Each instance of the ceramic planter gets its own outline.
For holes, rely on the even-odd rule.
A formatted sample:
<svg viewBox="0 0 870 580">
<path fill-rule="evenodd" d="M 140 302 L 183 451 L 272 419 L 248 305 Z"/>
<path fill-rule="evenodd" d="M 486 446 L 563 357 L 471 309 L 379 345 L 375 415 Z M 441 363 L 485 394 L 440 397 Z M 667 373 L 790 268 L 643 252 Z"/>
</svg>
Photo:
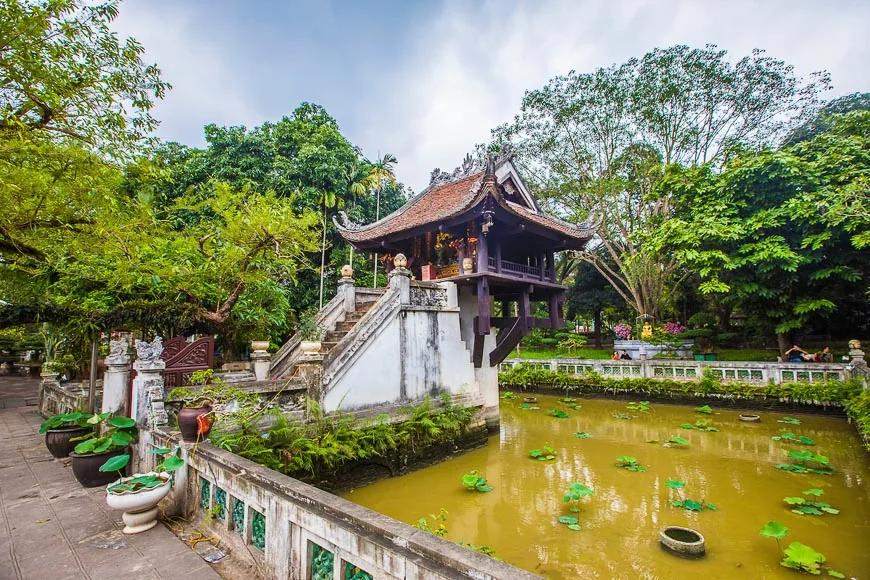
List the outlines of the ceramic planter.
<svg viewBox="0 0 870 580">
<path fill-rule="evenodd" d="M 71 427 L 52 429 L 48 430 L 45 434 L 45 443 L 47 448 L 53 457 L 58 458 L 64 458 L 69 456 L 75 446 L 79 442 L 71 442 L 71 439 L 86 435 L 94 429 L 87 427 Z"/>
<path fill-rule="evenodd" d="M 123 511 L 122 518 L 125 524 L 123 534 L 137 534 L 148 530 L 156 526 L 158 511 L 157 504 L 168 494 L 171 488 L 171 479 L 167 476 L 165 483 L 155 488 L 136 491 L 127 491 L 119 493 L 110 493 L 107 486 L 106 501 L 110 508 Z M 135 474 L 130 477 L 125 477 L 115 481 L 111 484 L 128 481 L 134 477 L 147 474 Z"/>
<path fill-rule="evenodd" d="M 300 348 L 304 354 L 305 353 L 310 354 L 319 352 L 321 348 L 321 341 L 300 341 Z"/>
<path fill-rule="evenodd" d="M 198 435 L 198 418 L 211 412 L 212 410 L 211 405 L 203 405 L 205 406 L 192 408 L 185 407 L 178 412 L 178 422 L 183 440 L 189 442 L 194 442 L 207 438 L 212 423 L 209 421 L 208 430 L 204 433 Z M 206 420 L 210 420 L 209 416 Z"/>
<path fill-rule="evenodd" d="M 119 449 L 97 454 L 77 454 L 73 451 L 69 455 L 72 459 L 72 470 L 74 475 L 81 485 L 85 487 L 96 487 L 105 485 L 114 481 L 117 477 L 117 472 L 100 472 L 99 468 L 110 458 L 128 453 L 130 449 L 126 448 Z"/>
</svg>

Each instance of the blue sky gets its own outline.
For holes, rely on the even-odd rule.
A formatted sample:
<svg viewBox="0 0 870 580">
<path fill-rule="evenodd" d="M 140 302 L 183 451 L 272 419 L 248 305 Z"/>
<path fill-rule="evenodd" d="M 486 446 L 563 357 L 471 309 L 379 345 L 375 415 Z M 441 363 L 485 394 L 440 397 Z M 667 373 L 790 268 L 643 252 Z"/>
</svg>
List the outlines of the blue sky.
<svg viewBox="0 0 870 580">
<path fill-rule="evenodd" d="M 870 26 L 870 2 L 855 0 L 737 0 L 481 1 L 338 1 L 330 2 L 125 0 L 115 27 L 121 34 L 134 36 L 145 45 L 148 60 L 157 62 L 174 88 L 155 111 L 162 123 L 157 135 L 191 145 L 203 145 L 202 127 L 208 123 L 251 126 L 279 119 L 304 100 L 323 104 L 338 121 L 343 132 L 371 158 L 386 151 L 398 156 L 397 177 L 417 191 L 426 185 L 431 168 L 453 169 L 476 142 L 485 141 L 491 128 L 516 114 L 523 92 L 569 70 L 588 71 L 643 54 L 655 46 L 719 44 L 736 60 L 757 47 L 794 65 L 799 75 L 826 68 L 832 75 L 831 97 L 856 91 L 870 91 L 870 47 L 866 33 Z"/>
</svg>

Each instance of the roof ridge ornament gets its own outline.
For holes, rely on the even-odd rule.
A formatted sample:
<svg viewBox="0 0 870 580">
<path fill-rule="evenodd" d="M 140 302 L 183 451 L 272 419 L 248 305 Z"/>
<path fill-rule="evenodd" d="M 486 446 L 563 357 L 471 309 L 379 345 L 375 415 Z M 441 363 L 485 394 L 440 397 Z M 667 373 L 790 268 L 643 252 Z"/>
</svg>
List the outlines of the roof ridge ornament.
<svg viewBox="0 0 870 580">
<path fill-rule="evenodd" d="M 438 168 L 433 169 L 430 174 L 430 187 L 461 180 L 481 171 L 484 167 L 480 160 L 472 156 L 469 152 L 464 158 L 462 164 L 456 167 L 451 174 Z"/>
<path fill-rule="evenodd" d="M 350 231 L 355 231 L 361 229 L 363 226 L 351 220 L 344 210 L 337 211 L 337 215 L 333 215 L 333 222 L 338 228 Z"/>
</svg>

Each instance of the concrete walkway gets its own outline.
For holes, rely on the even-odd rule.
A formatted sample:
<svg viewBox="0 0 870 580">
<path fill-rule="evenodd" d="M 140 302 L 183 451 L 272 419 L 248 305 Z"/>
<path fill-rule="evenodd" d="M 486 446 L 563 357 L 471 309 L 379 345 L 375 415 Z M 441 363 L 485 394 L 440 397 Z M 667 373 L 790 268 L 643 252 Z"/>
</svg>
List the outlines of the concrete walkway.
<svg viewBox="0 0 870 580">
<path fill-rule="evenodd" d="M 162 524 L 145 533 L 131 536 L 122 535 L 120 513 L 107 508 L 104 488 L 84 489 L 74 478 L 67 460 L 53 460 L 36 431 L 42 419 L 34 406 L 16 406 L 0 410 L 0 579 L 118 579 L 219 579 L 219 575 L 199 556 Z M 15 389 L 16 402 L 25 398 Z M 5 381 L 3 376 L 0 380 L 0 393 Z"/>
</svg>

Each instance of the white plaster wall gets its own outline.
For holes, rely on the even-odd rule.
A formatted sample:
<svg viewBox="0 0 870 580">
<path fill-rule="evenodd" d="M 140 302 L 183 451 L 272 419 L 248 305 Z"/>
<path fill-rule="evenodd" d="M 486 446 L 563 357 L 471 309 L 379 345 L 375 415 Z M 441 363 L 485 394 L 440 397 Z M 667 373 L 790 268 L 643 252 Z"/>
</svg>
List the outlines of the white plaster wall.
<svg viewBox="0 0 870 580">
<path fill-rule="evenodd" d="M 373 336 L 355 361 L 351 362 L 348 369 L 329 388 L 324 397 L 323 404 L 324 410 L 328 412 L 340 409 L 350 409 L 398 400 L 401 380 L 401 370 L 399 358 L 400 326 L 397 318 L 392 318 L 382 330 Z"/>
<path fill-rule="evenodd" d="M 484 413 L 488 424 L 493 425 L 498 423 L 499 394 L 498 389 L 498 368 L 489 366 L 490 354 L 496 345 L 495 329 L 491 329 L 490 334 L 485 336 L 481 368 L 474 369 L 475 381 L 480 393 L 484 398 Z M 468 349 L 469 357 L 473 351 L 474 335 L 474 319 L 478 314 L 478 301 L 470 286 L 460 287 L 458 299 L 460 310 L 461 335 Z"/>
<path fill-rule="evenodd" d="M 459 311 L 437 311 L 407 308 L 402 310 L 378 333 L 372 337 L 346 371 L 327 390 L 323 402 L 325 411 L 357 408 L 386 403 L 421 400 L 426 395 L 435 395 L 443 390 L 456 394 L 477 392 L 475 371 L 471 362 L 471 355 L 461 338 Z"/>
</svg>

